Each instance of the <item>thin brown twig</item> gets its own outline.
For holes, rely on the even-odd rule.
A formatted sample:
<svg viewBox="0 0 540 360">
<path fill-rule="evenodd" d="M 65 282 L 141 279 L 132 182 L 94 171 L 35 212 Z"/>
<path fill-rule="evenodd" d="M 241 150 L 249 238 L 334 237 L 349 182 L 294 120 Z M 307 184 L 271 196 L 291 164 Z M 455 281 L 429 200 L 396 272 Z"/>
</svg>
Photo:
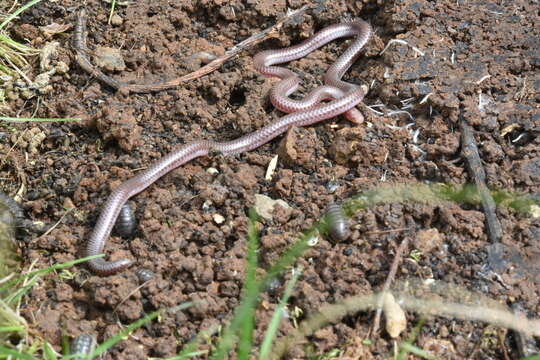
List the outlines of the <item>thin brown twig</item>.
<svg viewBox="0 0 540 360">
<path fill-rule="evenodd" d="M 398 229 L 394 229 L 380 230 L 367 232 L 363 233 L 364 235 L 383 234 L 395 232 L 399 232 L 404 231 L 411 230 L 411 228 L 396 228 Z"/>
<path fill-rule="evenodd" d="M 397 270 L 398 266 L 401 262 L 402 256 L 408 246 L 409 241 L 407 236 L 401 243 L 398 248 L 395 255 L 390 271 L 383 287 L 382 293 L 383 295 L 387 293 L 395 277 Z M 380 320 L 382 312 L 382 308 L 384 297 L 385 296 L 381 296 L 377 304 L 377 308 L 373 326 L 372 333 L 373 334 L 377 333 L 380 324 Z"/>
<path fill-rule="evenodd" d="M 127 84 L 115 80 L 105 74 L 100 70 L 94 67 L 87 55 L 88 49 L 86 44 L 87 40 L 87 34 L 86 23 L 87 21 L 85 8 L 80 10 L 74 29 L 73 40 L 72 46 L 76 52 L 75 59 L 81 68 L 88 73 L 102 82 L 115 89 L 118 90 Z"/>
<path fill-rule="evenodd" d="M 484 210 L 488 235 L 492 243 L 500 242 L 502 235 L 502 229 L 495 212 L 496 205 L 485 182 L 486 177 L 472 129 L 467 123 L 463 116 L 462 110 L 460 120 L 462 148 L 461 152 L 466 161 L 468 171 L 476 186 L 481 199 L 482 206 Z"/>
<path fill-rule="evenodd" d="M 83 70 L 87 72 L 95 78 L 116 90 L 128 93 L 144 93 L 155 92 L 174 88 L 180 85 L 181 83 L 195 79 L 210 73 L 218 69 L 226 61 L 237 55 L 242 51 L 266 39 L 280 30 L 286 21 L 292 18 L 302 14 L 315 5 L 306 5 L 298 9 L 287 14 L 274 25 L 258 33 L 253 35 L 226 51 L 224 55 L 218 57 L 206 65 L 193 72 L 171 80 L 159 83 L 149 84 L 131 84 L 114 80 L 92 65 L 87 55 L 86 36 L 87 38 L 86 21 L 86 12 L 84 9 L 80 11 L 74 31 L 74 38 L 72 46 L 76 52 L 75 60 Z"/>
<path fill-rule="evenodd" d="M 69 208 L 71 209 L 67 209 L 67 210 L 61 217 L 53 226 L 46 230 L 47 231 L 32 241 L 37 241 L 37 240 L 42 238 L 46 236 L 52 232 L 64 219 L 71 211 L 75 209 L 76 208 Z"/>
<path fill-rule="evenodd" d="M 485 221 L 487 230 L 487 234 L 491 242 L 487 249 L 488 255 L 488 264 L 496 274 L 504 271 L 505 267 L 504 255 L 505 247 L 501 242 L 502 236 L 502 228 L 496 214 L 496 204 L 485 182 L 486 177 L 472 129 L 465 119 L 463 105 L 460 108 L 461 148 L 462 157 L 466 159 L 467 169 L 475 184 L 480 198 L 485 217 Z"/>
</svg>

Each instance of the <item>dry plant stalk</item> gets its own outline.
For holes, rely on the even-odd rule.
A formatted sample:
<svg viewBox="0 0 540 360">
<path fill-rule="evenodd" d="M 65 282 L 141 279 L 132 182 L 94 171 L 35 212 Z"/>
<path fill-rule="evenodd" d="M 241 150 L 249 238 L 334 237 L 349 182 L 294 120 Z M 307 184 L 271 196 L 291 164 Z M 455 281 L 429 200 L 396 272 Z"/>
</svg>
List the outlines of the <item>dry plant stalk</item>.
<svg viewBox="0 0 540 360">
<path fill-rule="evenodd" d="M 480 321 L 503 327 L 513 329 L 534 336 L 540 337 L 540 319 L 529 319 L 515 315 L 510 311 L 480 304 L 464 304 L 441 300 L 439 294 L 434 294 L 431 300 L 425 294 L 422 298 L 403 294 L 398 291 L 394 293 L 396 300 L 403 309 L 413 311 L 424 315 L 445 317 L 455 319 L 474 321 Z M 335 323 L 345 316 L 361 311 L 372 310 L 378 305 L 385 293 L 381 292 L 360 296 L 351 297 L 337 304 L 323 306 L 319 312 L 301 323 L 297 329 L 278 341 L 274 348 L 273 359 L 279 359 L 286 353 L 289 348 L 307 336 L 311 335 L 317 330 L 330 323 Z M 464 290 L 446 285 L 446 289 L 453 294 L 459 293 L 473 295 Z M 487 303 L 492 303 L 493 300 L 476 294 Z"/>
<path fill-rule="evenodd" d="M 76 53 L 75 60 L 83 70 L 102 82 L 116 90 L 128 93 L 144 93 L 155 92 L 174 88 L 187 81 L 193 80 L 210 73 L 216 70 L 226 61 L 237 55 L 244 50 L 268 38 L 278 32 L 285 23 L 290 19 L 304 13 L 315 5 L 306 5 L 298 9 L 288 13 L 274 25 L 258 33 L 253 35 L 226 51 L 224 55 L 218 57 L 206 65 L 193 72 L 171 80 L 159 83 L 149 84 L 131 84 L 114 80 L 93 65 L 87 55 L 88 50 L 86 43 L 87 38 L 86 21 L 86 12 L 83 8 L 79 14 L 74 32 L 72 45 Z"/>
</svg>

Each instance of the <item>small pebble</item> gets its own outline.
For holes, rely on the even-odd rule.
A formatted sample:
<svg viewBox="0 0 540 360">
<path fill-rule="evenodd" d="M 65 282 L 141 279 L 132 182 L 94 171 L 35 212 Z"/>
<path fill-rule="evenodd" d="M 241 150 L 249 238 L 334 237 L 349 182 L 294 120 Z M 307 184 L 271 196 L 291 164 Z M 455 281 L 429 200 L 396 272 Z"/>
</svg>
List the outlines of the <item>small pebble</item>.
<svg viewBox="0 0 540 360">
<path fill-rule="evenodd" d="M 94 52 L 94 59 L 97 66 L 105 70 L 110 71 L 121 71 L 125 70 L 126 66 L 120 50 L 118 49 L 106 47 L 98 47 Z"/>
<path fill-rule="evenodd" d="M 266 220 L 272 220 L 273 216 L 272 212 L 274 208 L 278 204 L 284 208 L 290 208 L 290 206 L 284 201 L 280 199 L 276 200 L 272 199 L 265 195 L 259 194 L 255 194 L 255 203 L 254 207 L 258 215 L 259 215 Z"/>
<path fill-rule="evenodd" d="M 348 256 L 352 255 L 353 251 L 353 248 L 351 246 L 347 246 L 344 250 L 343 248 L 343 252 L 342 252 L 344 256 Z"/>
<path fill-rule="evenodd" d="M 151 270 L 142 268 L 142 269 L 137 270 L 136 275 L 140 282 L 140 283 L 144 283 L 153 279 L 154 279 L 155 275 L 154 274 Z"/>
<path fill-rule="evenodd" d="M 326 188 L 329 193 L 333 193 L 339 188 L 339 184 L 335 183 L 337 182 L 329 181 L 326 186 Z"/>
<path fill-rule="evenodd" d="M 274 278 L 268 283 L 267 288 L 268 293 L 275 295 L 280 288 L 281 286 L 281 282 L 278 278 Z"/>
<path fill-rule="evenodd" d="M 118 14 L 114 14 L 111 19 L 111 24 L 115 26 L 119 26 L 122 25 L 123 21 L 123 20 Z"/>
<path fill-rule="evenodd" d="M 55 68 L 57 73 L 60 74 L 64 74 L 68 72 L 69 70 L 69 65 L 62 61 L 58 61 Z"/>
<path fill-rule="evenodd" d="M 307 239 L 307 245 L 311 247 L 315 246 L 319 242 L 319 238 L 318 234 L 314 233 Z"/>
<path fill-rule="evenodd" d="M 67 210 L 76 208 L 72 201 L 69 197 L 65 197 L 63 203 L 63 208 Z"/>
<path fill-rule="evenodd" d="M 202 210 L 206 212 L 210 210 L 212 203 L 210 200 L 206 200 L 202 205 Z"/>
<path fill-rule="evenodd" d="M 213 214 L 212 216 L 215 223 L 219 225 L 220 224 L 222 224 L 225 220 L 225 219 L 222 215 L 218 214 Z"/>
</svg>

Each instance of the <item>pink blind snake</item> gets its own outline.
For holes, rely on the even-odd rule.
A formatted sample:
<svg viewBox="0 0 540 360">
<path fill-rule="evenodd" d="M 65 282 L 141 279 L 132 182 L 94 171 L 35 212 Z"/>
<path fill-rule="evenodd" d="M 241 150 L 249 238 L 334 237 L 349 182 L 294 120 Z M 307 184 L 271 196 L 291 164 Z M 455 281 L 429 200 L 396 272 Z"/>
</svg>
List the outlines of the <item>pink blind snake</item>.
<svg viewBox="0 0 540 360">
<path fill-rule="evenodd" d="M 254 68 L 267 77 L 277 77 L 282 80 L 271 89 L 270 100 L 275 107 L 288 114 L 252 133 L 231 141 L 219 142 L 208 140 L 195 141 L 182 146 L 155 162 L 152 166 L 126 181 L 114 189 L 105 203 L 87 244 L 86 256 L 101 254 L 122 207 L 128 199 L 144 190 L 165 174 L 195 158 L 217 152 L 230 155 L 252 150 L 272 140 L 294 126 L 307 126 L 343 114 L 352 122 L 361 122 L 363 118 L 360 112 L 355 108 L 364 98 L 364 92 L 360 87 L 340 80 L 343 75 L 359 56 L 361 50 L 372 34 L 371 26 L 361 19 L 356 21 L 332 25 L 323 29 L 310 38 L 297 45 L 282 49 L 265 51 L 256 55 L 254 59 Z M 287 69 L 273 65 L 287 62 L 301 58 L 334 39 L 352 36 L 356 37 L 347 49 L 328 70 L 324 77 L 325 84 L 313 90 L 302 100 L 294 100 L 287 97 L 298 88 L 300 80 L 295 73 Z M 122 271 L 131 265 L 132 261 L 126 259 L 107 261 L 102 258 L 87 261 L 91 270 L 100 275 L 109 275 Z"/>
</svg>

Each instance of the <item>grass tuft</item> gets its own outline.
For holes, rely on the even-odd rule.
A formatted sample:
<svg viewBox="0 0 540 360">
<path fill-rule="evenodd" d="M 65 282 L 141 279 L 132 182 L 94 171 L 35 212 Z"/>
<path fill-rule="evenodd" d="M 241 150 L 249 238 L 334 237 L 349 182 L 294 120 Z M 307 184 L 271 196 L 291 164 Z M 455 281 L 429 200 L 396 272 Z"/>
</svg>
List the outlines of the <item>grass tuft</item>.
<svg viewBox="0 0 540 360">
<path fill-rule="evenodd" d="M 272 344 L 279 328 L 280 322 L 283 317 L 285 313 L 285 308 L 288 302 L 289 297 L 292 293 L 293 289 L 301 274 L 301 269 L 299 269 L 294 271 L 291 280 L 287 284 L 285 291 L 272 317 L 272 318 L 262 342 L 259 355 L 260 360 L 268 359 L 270 355 L 271 351 Z"/>
<path fill-rule="evenodd" d="M 32 0 L 7 16 L 4 21 L 0 25 L 0 75 L 2 74 L 14 77 L 23 72 L 19 69 L 29 64 L 25 58 L 25 57 L 35 55 L 39 53 L 36 49 L 22 44 L 15 41 L 10 38 L 5 31 L 6 26 L 21 13 L 43 0 Z"/>
<path fill-rule="evenodd" d="M 259 236 L 257 230 L 258 216 L 254 210 L 250 210 L 249 215 L 246 264 L 246 277 L 239 306 L 235 309 L 233 317 L 216 341 L 214 349 L 209 358 L 219 360 L 228 358 L 236 345 L 236 359 L 248 359 L 256 355 L 257 349 L 253 342 L 253 334 L 255 326 L 255 313 L 261 293 L 265 290 L 268 283 L 284 271 L 290 268 L 309 246 L 309 241 L 313 236 L 325 232 L 326 222 L 324 218 L 317 222 L 308 230 L 267 270 L 265 275 L 257 277 Z M 346 215 L 351 216 L 360 210 L 382 203 L 409 201 L 431 203 L 447 202 L 448 201 L 475 204 L 480 202 L 475 186 L 461 186 L 412 184 L 414 185 L 383 186 L 354 197 L 343 205 Z M 11 309 L 8 305 L 15 306 L 32 287 L 42 275 L 58 270 L 62 271 L 74 265 L 95 257 L 90 257 L 29 272 L 0 282 L 0 319 L 2 315 L 2 309 Z M 352 298 L 339 305 L 328 305 L 317 314 L 301 324 L 296 334 L 289 334 L 292 342 L 298 341 L 299 336 L 306 336 L 325 325 L 331 320 L 329 316 L 335 312 L 336 320 L 347 313 L 352 313 L 377 303 L 377 295 L 373 294 L 362 300 Z M 274 343 L 287 302 L 302 271 L 294 271 L 291 279 L 287 284 L 285 291 L 273 315 L 260 347 L 258 359 L 269 359 L 285 349 L 286 343 Z M 90 359 L 100 356 L 134 331 L 149 322 L 161 316 L 186 309 L 192 303 L 187 303 L 171 309 L 159 310 L 136 321 L 98 346 L 85 358 Z M 45 359 L 57 359 L 57 355 L 46 341 L 36 339 L 31 347 L 21 351 L 0 346 L 0 356 L 10 356 L 14 359 L 37 359 L 32 355 L 39 351 Z M 499 206 L 506 206 L 522 212 L 528 212 L 532 205 L 538 205 L 540 201 L 535 198 L 498 191 L 494 192 L 496 201 Z M 207 350 L 197 350 L 201 339 L 209 339 L 211 335 L 216 333 L 214 328 L 199 333 L 194 339 L 185 345 L 179 354 L 165 360 L 181 360 L 208 354 Z M 412 345 L 416 338 L 424 322 L 423 317 L 407 341 L 400 345 L 400 350 L 397 359 L 405 359 L 410 353 L 426 359 L 434 359 L 429 353 Z M 12 333 L 27 334 L 25 321 L 12 311 L 13 320 L 0 326 L 0 335 Z M 422 312 L 412 301 L 408 300 L 410 310 Z M 73 358 L 77 355 L 63 355 L 62 360 Z M 458 318 L 451 308 L 446 312 Z M 536 357 L 531 357 L 526 360 L 540 360 Z"/>
</svg>

